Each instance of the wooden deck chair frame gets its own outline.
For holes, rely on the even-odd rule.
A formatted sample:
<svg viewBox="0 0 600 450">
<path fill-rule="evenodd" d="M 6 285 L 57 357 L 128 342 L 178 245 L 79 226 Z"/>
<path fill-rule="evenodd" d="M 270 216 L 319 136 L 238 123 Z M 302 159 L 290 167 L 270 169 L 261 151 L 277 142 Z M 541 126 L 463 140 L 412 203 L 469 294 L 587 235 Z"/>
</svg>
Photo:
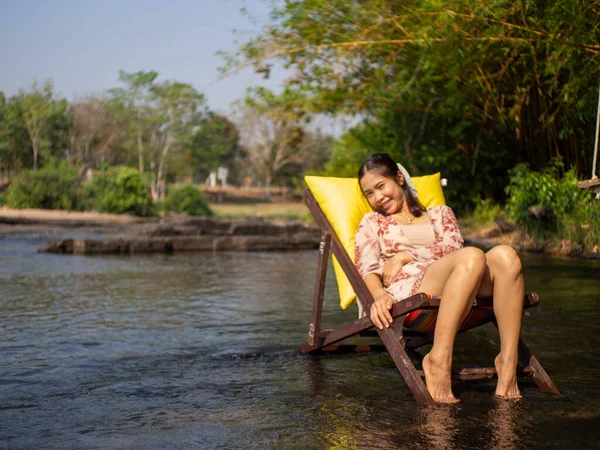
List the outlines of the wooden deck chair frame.
<svg viewBox="0 0 600 450">
<path fill-rule="evenodd" d="M 307 189 L 304 193 L 304 199 L 322 233 L 319 251 L 313 301 L 312 317 L 307 340 L 301 347 L 302 353 L 315 353 L 323 351 L 353 351 L 370 350 L 374 346 L 362 345 L 341 345 L 337 343 L 345 339 L 356 336 L 379 336 L 418 403 L 424 406 L 432 406 L 437 405 L 429 393 L 423 380 L 424 375 L 422 370 L 417 370 L 408 355 L 406 349 L 416 348 L 431 342 L 433 335 L 405 330 L 402 337 L 398 338 L 395 330 L 403 325 L 406 314 L 418 309 L 439 309 L 440 300 L 422 293 L 418 293 L 395 304 L 391 311 L 394 322 L 390 328 L 380 330 L 374 327 L 369 317 L 364 317 L 334 329 L 321 329 L 321 320 L 326 274 L 330 251 L 332 251 L 350 282 L 364 311 L 369 311 L 373 301 L 372 296 L 311 191 Z M 518 376 L 530 376 L 541 391 L 559 396 L 560 392 L 539 362 L 532 354 L 522 339 L 520 339 L 518 356 L 519 360 Z M 465 368 L 452 375 L 461 379 L 473 379 L 492 378 L 497 374 L 494 367 Z M 524 299 L 524 308 L 538 305 L 539 299 L 536 293 L 528 293 Z M 491 307 L 493 299 L 477 299 L 473 308 Z"/>
</svg>

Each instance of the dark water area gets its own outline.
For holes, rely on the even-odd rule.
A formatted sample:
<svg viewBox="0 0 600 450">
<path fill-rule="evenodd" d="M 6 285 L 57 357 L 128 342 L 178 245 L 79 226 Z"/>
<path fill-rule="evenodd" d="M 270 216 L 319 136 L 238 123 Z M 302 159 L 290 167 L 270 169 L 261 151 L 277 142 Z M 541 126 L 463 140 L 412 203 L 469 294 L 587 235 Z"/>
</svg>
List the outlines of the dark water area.
<svg viewBox="0 0 600 450">
<path fill-rule="evenodd" d="M 82 257 L 36 253 L 46 239 L 24 235 L 0 240 L 0 449 L 62 449 L 297 448 L 301 449 L 480 448 L 597 448 L 600 423 L 600 261 L 550 259 L 524 256 L 527 289 L 539 291 L 542 305 L 527 312 L 522 336 L 564 394 L 561 400 L 540 392 L 530 380 L 520 382 L 523 400 L 512 402 L 494 400 L 494 381 L 455 381 L 454 389 L 462 404 L 434 409 L 419 408 L 387 353 L 370 353 L 313 357 L 298 352 L 308 330 L 317 257 L 317 251 L 277 253 L 206 253 L 166 255 Z M 455 365 L 490 365 L 498 350 L 497 330 L 490 324 L 458 337 L 455 353 Z M 355 318 L 356 309 L 339 310 L 334 279 L 331 275 L 327 285 L 324 325 L 337 325 Z"/>
</svg>

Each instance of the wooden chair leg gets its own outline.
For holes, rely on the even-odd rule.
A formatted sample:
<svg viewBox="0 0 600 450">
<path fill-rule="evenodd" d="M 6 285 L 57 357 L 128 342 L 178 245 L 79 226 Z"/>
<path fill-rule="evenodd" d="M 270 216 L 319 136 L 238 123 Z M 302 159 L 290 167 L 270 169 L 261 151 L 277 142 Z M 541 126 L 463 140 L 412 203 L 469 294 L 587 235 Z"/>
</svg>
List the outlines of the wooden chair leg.
<svg viewBox="0 0 600 450">
<path fill-rule="evenodd" d="M 404 347 L 396 337 L 394 330 L 391 328 L 381 330 L 377 330 L 385 346 L 408 386 L 413 394 L 418 403 L 422 406 L 436 406 L 437 404 L 430 395 L 424 382 L 405 351 Z"/>
<path fill-rule="evenodd" d="M 531 352 L 524 342 L 522 338 L 520 338 L 518 348 L 518 361 L 524 370 L 530 373 L 535 383 L 540 391 L 558 396 L 562 396 L 562 395 L 547 373 L 537 359 Z M 493 322 L 497 329 L 498 327 L 498 323 L 494 320 Z"/>
<path fill-rule="evenodd" d="M 323 301 L 326 277 L 326 274 L 331 242 L 331 235 L 324 232 L 320 243 L 315 285 L 313 296 L 313 306 L 311 322 L 308 335 L 307 344 L 308 346 L 313 347 L 319 344 L 322 339 L 318 337 L 321 330 L 321 321 Z"/>
<path fill-rule="evenodd" d="M 542 392 L 549 393 L 559 396 L 563 396 L 558 389 L 537 359 L 530 351 L 529 349 L 521 338 L 519 342 L 518 354 L 519 362 L 525 368 L 529 367 L 532 372 L 532 377 L 537 386 Z"/>
</svg>

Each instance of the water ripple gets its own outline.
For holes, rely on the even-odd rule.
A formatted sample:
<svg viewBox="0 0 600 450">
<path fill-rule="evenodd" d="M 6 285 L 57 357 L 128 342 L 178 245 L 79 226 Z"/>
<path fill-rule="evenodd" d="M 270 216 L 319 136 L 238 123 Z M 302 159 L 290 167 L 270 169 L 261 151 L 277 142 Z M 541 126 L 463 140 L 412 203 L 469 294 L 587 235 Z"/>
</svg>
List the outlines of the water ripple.
<svg viewBox="0 0 600 450">
<path fill-rule="evenodd" d="M 493 382 L 465 382 L 456 384 L 456 393 L 465 401 L 457 406 L 432 410 L 418 408 L 386 352 L 312 357 L 301 354 L 298 347 L 308 332 L 317 252 L 273 253 L 213 253 L 170 255 L 74 257 L 36 253 L 42 239 L 34 238 L 3 240 L 0 249 L 0 328 L 2 332 L 0 352 L 0 442 L 12 448 L 110 448 L 424 448 L 532 448 L 551 441 L 558 447 L 584 446 L 591 437 L 600 397 L 598 361 L 592 349 L 600 346 L 600 312 L 598 271 L 600 263 L 525 259 L 526 282 L 540 292 L 543 304 L 526 315 L 523 336 L 566 395 L 561 402 L 537 391 L 531 383 L 522 384 L 525 399 L 517 404 L 492 400 Z M 498 333 L 490 325 L 460 337 L 455 351 L 455 363 L 489 364 L 498 349 Z M 339 311 L 331 269 L 325 294 L 324 325 L 333 326 L 355 318 L 354 310 Z M 576 361 L 568 370 L 563 361 Z"/>
</svg>

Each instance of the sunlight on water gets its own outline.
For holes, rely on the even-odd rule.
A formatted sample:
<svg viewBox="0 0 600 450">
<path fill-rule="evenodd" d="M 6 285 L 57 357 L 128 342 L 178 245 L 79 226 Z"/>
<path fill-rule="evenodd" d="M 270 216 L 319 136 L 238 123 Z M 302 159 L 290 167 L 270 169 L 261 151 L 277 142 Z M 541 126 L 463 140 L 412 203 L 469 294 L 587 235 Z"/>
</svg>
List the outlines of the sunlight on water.
<svg viewBox="0 0 600 450">
<path fill-rule="evenodd" d="M 542 305 L 527 312 L 523 332 L 525 340 L 566 396 L 558 400 L 539 392 L 529 380 L 520 384 L 525 398 L 516 404 L 493 399 L 494 382 L 456 382 L 455 393 L 464 401 L 457 406 L 434 409 L 419 409 L 387 353 L 304 356 L 298 350 L 308 330 L 317 255 L 315 251 L 287 253 L 205 253 L 174 255 L 81 257 L 41 254 L 35 250 L 46 241 L 26 236 L 0 240 L 0 280 L 2 291 L 0 309 L 0 448 L 356 448 L 567 448 L 592 446 L 600 414 L 598 410 L 600 369 L 595 348 L 600 347 L 599 261 L 562 261 L 528 256 L 524 262 L 528 288 L 540 292 Z M 490 324 L 458 338 L 455 355 L 455 364 L 490 364 L 499 344 L 496 330 Z M 326 291 L 325 325 L 336 325 L 355 318 L 354 308 L 341 312 L 336 305 L 335 281 L 330 277 Z"/>
</svg>

